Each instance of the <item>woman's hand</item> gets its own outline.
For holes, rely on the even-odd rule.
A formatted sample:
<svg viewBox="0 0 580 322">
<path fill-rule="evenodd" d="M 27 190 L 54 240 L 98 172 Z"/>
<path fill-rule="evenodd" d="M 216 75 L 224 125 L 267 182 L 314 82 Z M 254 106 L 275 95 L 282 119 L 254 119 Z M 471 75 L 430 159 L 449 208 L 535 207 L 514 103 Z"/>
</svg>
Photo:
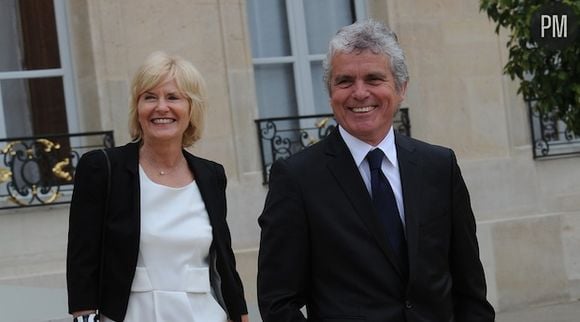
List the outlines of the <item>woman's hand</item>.
<svg viewBox="0 0 580 322">
<path fill-rule="evenodd" d="M 77 311 L 72 313 L 74 319 L 75 318 L 79 316 L 91 314 L 93 314 L 97 312 L 94 310 L 84 310 L 82 311 Z"/>
<path fill-rule="evenodd" d="M 242 315 L 241 318 L 241 322 L 249 322 L 249 318 L 247 314 L 246 315 Z M 228 322 L 233 322 L 233 320 L 228 320 Z"/>
</svg>

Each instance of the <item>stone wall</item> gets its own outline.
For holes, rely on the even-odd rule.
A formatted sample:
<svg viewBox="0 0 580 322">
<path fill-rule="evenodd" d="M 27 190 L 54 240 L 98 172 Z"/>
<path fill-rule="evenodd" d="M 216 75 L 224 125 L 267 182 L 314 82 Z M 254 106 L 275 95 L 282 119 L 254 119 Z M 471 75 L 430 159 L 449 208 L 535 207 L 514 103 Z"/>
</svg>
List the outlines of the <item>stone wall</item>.
<svg viewBox="0 0 580 322">
<path fill-rule="evenodd" d="M 580 298 L 580 184 L 579 158 L 571 158 L 536 161 L 532 158 L 527 111 L 520 96 L 516 96 L 517 85 L 501 74 L 506 60 L 505 35 L 498 37 L 484 13 L 479 13 L 478 0 L 369 0 L 369 10 L 376 19 L 386 21 L 397 33 L 406 52 L 411 78 L 407 98 L 403 105 L 409 107 L 413 137 L 454 148 L 471 195 L 478 226 L 481 255 L 487 273 L 490 301 L 500 310 L 533 304 Z M 69 1 L 71 47 L 77 83 L 81 129 L 85 131 L 114 129 L 118 146 L 127 142 L 127 109 L 130 77 L 149 53 L 159 49 L 180 55 L 194 63 L 205 77 L 209 90 L 209 110 L 204 136 L 191 152 L 223 163 L 229 178 L 228 186 L 229 220 L 235 249 L 245 250 L 242 263 L 252 284 L 248 289 L 255 298 L 252 251 L 258 247 L 259 231 L 256 220 L 262 208 L 266 191 L 262 181 L 254 120 L 257 116 L 249 38 L 244 0 L 132 1 Z M 0 214 L 0 284 L 32 285 L 63 287 L 68 207 L 51 207 Z"/>
</svg>

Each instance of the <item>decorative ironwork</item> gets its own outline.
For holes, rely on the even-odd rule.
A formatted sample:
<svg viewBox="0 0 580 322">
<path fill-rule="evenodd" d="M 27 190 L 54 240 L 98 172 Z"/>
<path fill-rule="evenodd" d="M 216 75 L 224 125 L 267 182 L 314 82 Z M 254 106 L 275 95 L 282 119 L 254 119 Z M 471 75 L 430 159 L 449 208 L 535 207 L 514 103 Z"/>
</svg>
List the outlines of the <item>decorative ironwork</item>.
<svg viewBox="0 0 580 322">
<path fill-rule="evenodd" d="M 336 121 L 332 113 L 316 115 L 259 119 L 255 120 L 257 128 L 262 163 L 263 181 L 265 185 L 267 183 L 271 165 L 278 159 L 284 159 L 315 143 L 329 135 L 336 126 Z M 393 127 L 399 133 L 410 136 L 410 122 L 408 108 L 401 108 L 395 116 Z"/>
<path fill-rule="evenodd" d="M 69 203 L 72 192 L 74 172 L 80 156 L 87 151 L 98 148 L 114 146 L 113 131 L 104 132 L 94 132 L 57 135 L 48 135 L 40 137 L 24 137 L 0 139 L 0 145 L 5 144 L 0 150 L 0 209 L 7 209 Z"/>
<path fill-rule="evenodd" d="M 555 112 L 542 113 L 536 108 L 533 101 L 527 101 L 528 105 L 530 121 L 530 125 L 533 143 L 533 153 L 534 159 L 539 159 L 559 156 L 576 155 L 580 155 L 580 136 L 574 135 L 572 131 L 568 129 L 565 123 L 556 116 Z"/>
</svg>

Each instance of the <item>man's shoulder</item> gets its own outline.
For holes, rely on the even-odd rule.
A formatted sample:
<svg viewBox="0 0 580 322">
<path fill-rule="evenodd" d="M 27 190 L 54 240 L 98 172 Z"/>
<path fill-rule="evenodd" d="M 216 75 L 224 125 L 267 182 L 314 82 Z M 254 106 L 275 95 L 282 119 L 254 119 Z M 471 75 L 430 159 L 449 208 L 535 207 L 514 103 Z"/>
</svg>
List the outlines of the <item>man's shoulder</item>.
<svg viewBox="0 0 580 322">
<path fill-rule="evenodd" d="M 434 144 L 417 139 L 413 138 L 403 135 L 397 134 L 395 137 L 395 141 L 399 152 L 406 151 L 412 153 L 417 153 L 424 159 L 448 159 L 453 157 L 454 153 L 451 148 L 440 145 Z"/>
<path fill-rule="evenodd" d="M 326 154 L 327 146 L 329 138 L 325 138 L 317 142 L 308 146 L 285 159 L 285 162 L 290 166 L 294 167 L 307 166 L 309 167 L 313 165 L 321 162 Z"/>
<path fill-rule="evenodd" d="M 309 184 L 314 180 L 324 174 L 329 161 L 333 158 L 328 155 L 328 137 L 299 151 L 286 158 L 276 160 L 272 165 L 270 169 L 270 185 L 272 186 L 273 182 L 284 182 L 282 186 L 289 184 L 289 182 Z"/>
</svg>

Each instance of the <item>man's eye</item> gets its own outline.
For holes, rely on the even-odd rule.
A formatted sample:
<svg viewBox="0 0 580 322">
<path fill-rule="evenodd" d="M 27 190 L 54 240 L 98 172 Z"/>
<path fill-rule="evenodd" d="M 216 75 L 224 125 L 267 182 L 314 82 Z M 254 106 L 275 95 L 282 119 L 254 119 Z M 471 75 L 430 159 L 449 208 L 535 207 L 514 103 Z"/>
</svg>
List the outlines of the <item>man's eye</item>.
<svg viewBox="0 0 580 322">
<path fill-rule="evenodd" d="M 367 80 L 368 83 L 372 85 L 379 85 L 383 83 L 385 81 L 381 78 L 375 77 L 376 78 L 371 78 Z"/>
<path fill-rule="evenodd" d="M 352 81 L 350 80 L 337 80 L 335 83 L 335 85 L 339 87 L 344 87 L 342 88 L 350 86 L 352 83 Z"/>
</svg>

